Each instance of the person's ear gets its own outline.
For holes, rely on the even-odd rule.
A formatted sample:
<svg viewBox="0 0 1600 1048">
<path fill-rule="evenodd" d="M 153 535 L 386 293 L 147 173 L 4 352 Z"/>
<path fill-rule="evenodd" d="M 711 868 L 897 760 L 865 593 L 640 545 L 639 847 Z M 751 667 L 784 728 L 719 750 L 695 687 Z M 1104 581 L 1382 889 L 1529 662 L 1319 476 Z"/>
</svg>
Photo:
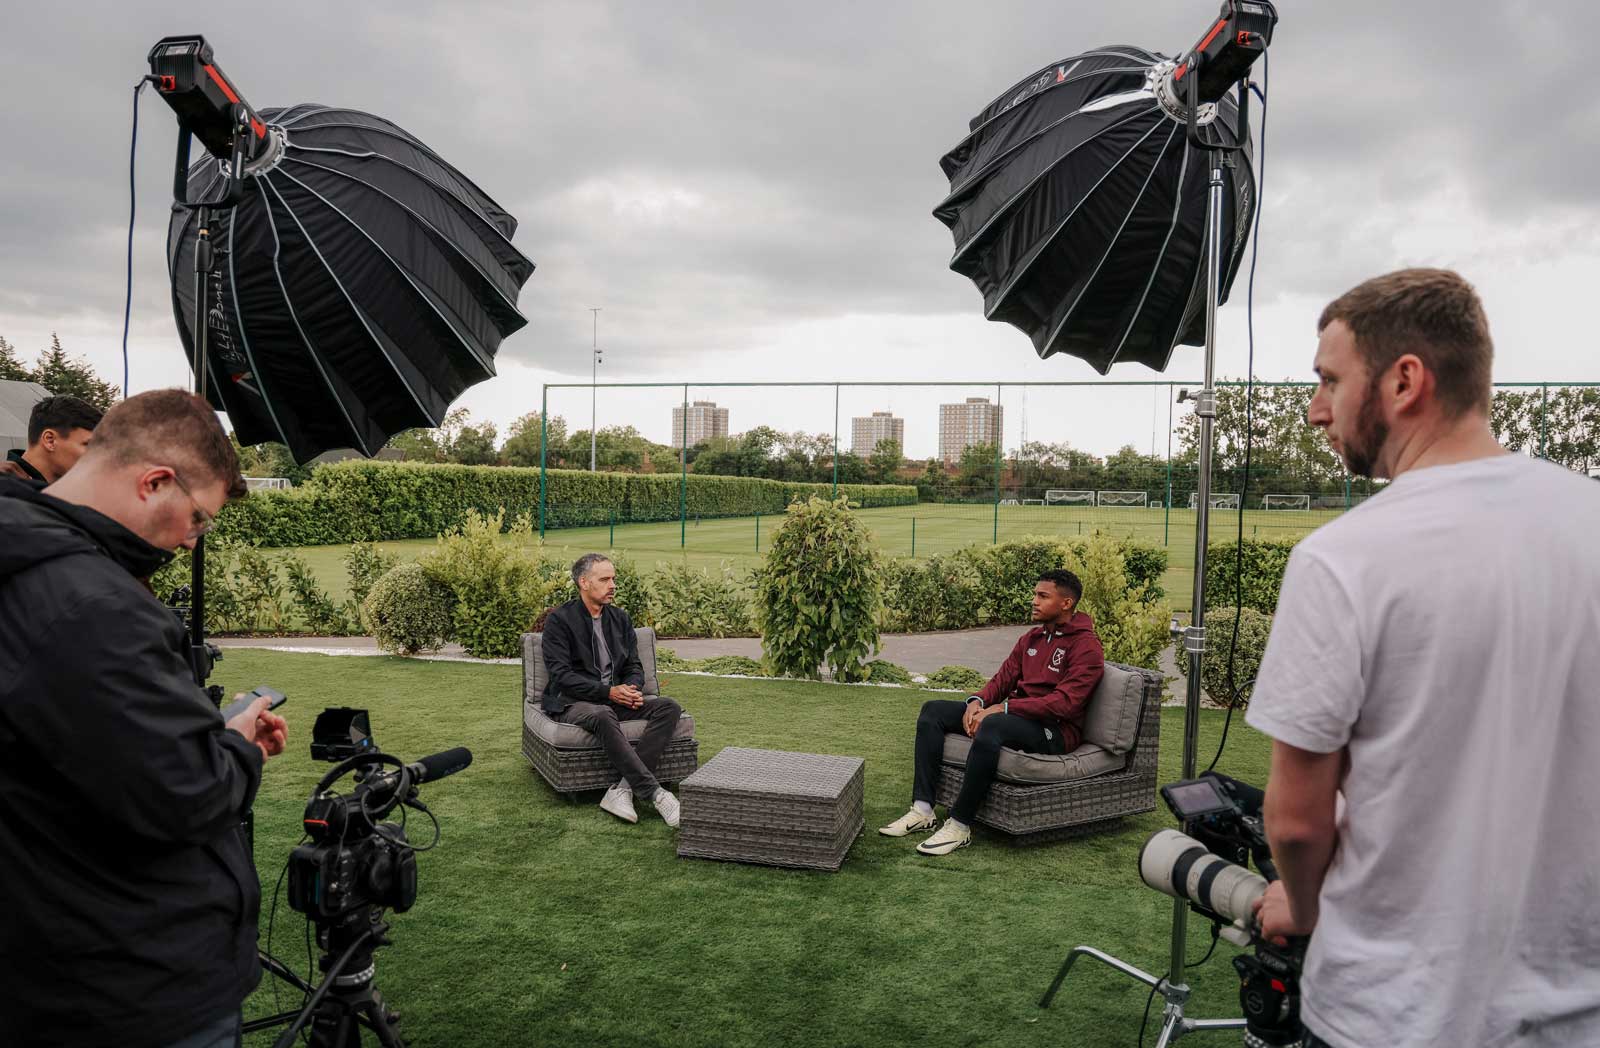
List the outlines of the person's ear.
<svg viewBox="0 0 1600 1048">
<path fill-rule="evenodd" d="M 1414 410 L 1423 404 L 1432 387 L 1433 378 L 1418 355 L 1407 353 L 1398 358 L 1391 367 L 1388 381 L 1393 407 L 1396 414 L 1402 414 Z"/>
</svg>

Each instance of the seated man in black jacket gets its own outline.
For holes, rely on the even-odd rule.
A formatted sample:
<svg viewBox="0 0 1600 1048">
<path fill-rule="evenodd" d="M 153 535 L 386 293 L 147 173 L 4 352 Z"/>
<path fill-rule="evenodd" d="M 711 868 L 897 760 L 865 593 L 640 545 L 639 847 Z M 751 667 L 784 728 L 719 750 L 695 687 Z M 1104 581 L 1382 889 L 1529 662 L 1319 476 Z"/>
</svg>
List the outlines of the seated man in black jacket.
<svg viewBox="0 0 1600 1048">
<path fill-rule="evenodd" d="M 260 783 L 263 762 L 284 748 L 286 725 L 259 700 L 226 724 L 191 675 L 185 630 L 144 581 L 181 546 L 192 548 L 226 501 L 245 493 L 237 459 L 209 404 L 180 390 L 135 395 L 107 411 L 81 461 L 48 488 L 0 477 L 0 685 L 0 1043 L 10 1048 L 51 1045 L 217 1046 L 238 1044 L 241 1003 L 260 979 L 256 945 L 260 887 L 239 827 Z"/>
<path fill-rule="evenodd" d="M 572 575 L 581 596 L 550 611 L 542 636 L 542 654 L 550 678 L 540 705 L 553 718 L 582 728 L 597 737 L 620 778 L 602 797 L 600 808 L 632 824 L 638 821 L 633 798 L 651 801 L 669 827 L 679 824 L 679 801 L 656 781 L 654 773 L 674 733 L 681 711 L 679 704 L 665 697 L 647 697 L 642 693 L 643 672 L 629 615 L 615 606 L 615 570 L 609 558 L 590 552 L 573 564 Z M 643 718 L 648 723 L 636 750 L 625 737 L 619 721 Z"/>
</svg>

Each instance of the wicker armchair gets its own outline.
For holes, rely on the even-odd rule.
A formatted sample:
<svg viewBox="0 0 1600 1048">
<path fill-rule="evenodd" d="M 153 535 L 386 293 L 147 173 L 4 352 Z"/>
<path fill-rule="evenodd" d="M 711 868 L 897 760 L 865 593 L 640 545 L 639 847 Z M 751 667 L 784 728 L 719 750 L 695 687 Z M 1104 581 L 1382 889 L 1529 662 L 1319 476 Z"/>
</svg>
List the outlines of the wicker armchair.
<svg viewBox="0 0 1600 1048">
<path fill-rule="evenodd" d="M 581 791 L 606 789 L 620 779 L 595 737 L 577 726 L 562 723 L 548 716 L 539 705 L 548 677 L 542 656 L 541 633 L 529 633 L 522 636 L 523 660 L 522 751 L 535 770 L 558 792 L 571 796 Z M 694 720 L 686 711 L 680 718 L 673 738 L 668 744 L 655 774 L 662 783 L 677 783 L 698 768 L 698 743 L 694 735 Z M 636 630 L 639 655 L 645 677 L 643 691 L 647 697 L 660 695 L 656 664 L 654 629 L 643 626 Z M 645 720 L 623 721 L 623 732 L 636 747 L 644 731 Z"/>
<path fill-rule="evenodd" d="M 1060 839 L 1097 831 L 1124 817 L 1155 810 L 1161 699 L 1165 683 L 1160 672 L 1107 662 L 1106 674 L 1091 699 L 1086 719 L 1085 742 L 1071 754 L 1050 756 L 1003 750 L 998 777 L 976 817 L 978 822 L 1028 843 Z M 970 740 L 961 735 L 948 735 L 936 800 L 942 804 L 953 804 L 963 782 L 966 755 Z"/>
</svg>

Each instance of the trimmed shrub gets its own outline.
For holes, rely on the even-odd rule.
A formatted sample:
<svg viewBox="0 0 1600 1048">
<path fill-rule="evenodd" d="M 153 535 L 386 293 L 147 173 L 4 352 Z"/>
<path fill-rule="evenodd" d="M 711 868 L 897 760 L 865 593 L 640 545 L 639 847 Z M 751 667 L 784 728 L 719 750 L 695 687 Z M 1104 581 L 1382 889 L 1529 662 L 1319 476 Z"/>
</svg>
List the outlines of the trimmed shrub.
<svg viewBox="0 0 1600 1048">
<path fill-rule="evenodd" d="M 1202 660 L 1202 688 L 1217 703 L 1239 709 L 1247 707 L 1271 630 L 1272 617 L 1251 608 L 1217 607 L 1206 612 L 1207 650 Z M 1238 617 L 1238 639 L 1234 654 L 1234 668 L 1231 683 L 1228 671 L 1228 657 L 1236 613 Z M 1187 678 L 1188 660 L 1180 655 L 1177 662 L 1181 676 Z"/>
<path fill-rule="evenodd" d="M 537 556 L 528 552 L 534 541 L 526 517 L 512 524 L 512 541 L 500 540 L 504 513 L 498 512 L 491 516 L 475 513 L 456 529 L 439 537 L 437 548 L 419 561 L 427 572 L 454 593 L 453 635 L 469 654 L 482 658 L 515 656 L 519 650 L 520 635 L 532 628 L 556 587 L 540 573 Z"/>
<path fill-rule="evenodd" d="M 766 663 L 775 673 L 817 678 L 819 664 L 826 661 L 836 681 L 855 681 L 863 678 L 865 658 L 877 647 L 882 601 L 880 556 L 871 535 L 843 498 L 833 501 L 814 497 L 792 504 L 775 535 L 763 566 L 753 573 L 756 595 L 755 610 Z"/>
<path fill-rule="evenodd" d="M 686 660 L 678 656 L 674 649 L 668 647 L 656 646 L 656 664 L 658 674 L 665 671 L 682 671 L 692 668 L 690 660 Z"/>
<path fill-rule="evenodd" d="M 1293 542 L 1245 540 L 1243 544 L 1242 599 L 1238 603 L 1268 615 L 1274 614 L 1285 571 L 1293 546 Z M 1239 562 L 1237 543 L 1226 543 L 1208 546 L 1206 566 L 1206 604 L 1208 616 L 1214 607 L 1233 606 L 1236 601 L 1235 567 Z"/>
<path fill-rule="evenodd" d="M 723 655 L 710 657 L 696 662 L 693 667 L 704 672 L 721 675 L 740 675 L 762 677 L 769 676 L 760 662 L 745 656 L 735 655 Z"/>
<path fill-rule="evenodd" d="M 1084 592 L 1078 608 L 1091 616 L 1108 660 L 1144 667 L 1153 667 L 1160 652 L 1169 641 L 1169 620 L 1165 609 L 1149 600 L 1145 584 L 1134 585 L 1129 582 L 1121 545 L 1109 536 L 1097 534 L 1088 540 L 1082 552 L 1069 560 L 1069 567 L 1082 581 Z"/>
<path fill-rule="evenodd" d="M 452 625 L 454 598 L 450 589 L 418 564 L 410 563 L 392 568 L 374 584 L 363 606 L 363 622 L 384 650 L 397 654 L 408 655 L 441 647 L 449 638 Z"/>
<path fill-rule="evenodd" d="M 871 683 L 884 684 L 909 685 L 913 683 L 912 675 L 907 669 L 897 664 L 884 660 L 873 660 L 866 665 L 866 680 Z"/>
<path fill-rule="evenodd" d="M 289 491 L 259 492 L 229 505 L 219 514 L 216 535 L 246 539 L 264 546 L 321 545 L 362 541 L 433 537 L 457 527 L 472 513 L 487 515 L 503 510 L 508 520 L 525 515 L 537 522 L 540 510 L 540 472 L 537 468 L 469 466 L 400 462 L 348 461 L 317 468 L 306 483 Z M 708 518 L 782 512 L 793 499 L 830 493 L 831 485 L 789 483 L 762 479 L 689 474 L 684 492 L 678 475 L 547 470 L 545 527 L 559 527 L 676 520 L 684 497 L 689 516 Z M 840 485 L 839 495 L 863 507 L 915 504 L 916 488 L 905 485 Z"/>
<path fill-rule="evenodd" d="M 399 559 L 395 554 L 383 552 L 371 542 L 356 542 L 351 545 L 344 558 L 349 584 L 350 601 L 357 610 L 361 607 L 375 582 L 395 566 Z"/>
<path fill-rule="evenodd" d="M 694 569 L 683 563 L 661 563 L 647 582 L 650 603 L 655 615 L 655 625 L 660 635 L 703 637 L 747 636 L 753 633 L 749 590 L 725 563 L 719 572 Z"/>
<path fill-rule="evenodd" d="M 959 691 L 968 695 L 975 693 L 985 685 L 989 678 L 977 671 L 968 667 L 957 665 L 950 665 L 942 667 L 926 677 L 922 686 L 929 689 Z"/>
</svg>

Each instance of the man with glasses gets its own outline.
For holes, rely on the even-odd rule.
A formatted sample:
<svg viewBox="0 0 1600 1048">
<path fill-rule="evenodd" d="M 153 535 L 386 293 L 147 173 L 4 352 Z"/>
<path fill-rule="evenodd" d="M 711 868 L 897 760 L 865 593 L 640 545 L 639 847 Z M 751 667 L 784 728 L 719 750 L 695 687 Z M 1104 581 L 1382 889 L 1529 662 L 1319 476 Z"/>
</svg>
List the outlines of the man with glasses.
<svg viewBox="0 0 1600 1048">
<path fill-rule="evenodd" d="M 284 749 L 286 724 L 260 700 L 226 724 L 191 675 L 183 626 L 149 591 L 147 578 L 180 547 L 192 549 L 225 503 L 246 493 L 235 453 L 208 403 L 183 391 L 163 390 L 133 396 L 108 410 L 78 464 L 48 487 L 0 483 L 0 632 L 15 642 L 0 646 L 0 895 L 7 915 L 0 922 L 0 1045 L 129 1044 L 210 1048 L 239 1044 L 240 1005 L 259 980 L 255 933 L 261 888 L 238 826 L 259 785 L 263 762 Z"/>
</svg>

